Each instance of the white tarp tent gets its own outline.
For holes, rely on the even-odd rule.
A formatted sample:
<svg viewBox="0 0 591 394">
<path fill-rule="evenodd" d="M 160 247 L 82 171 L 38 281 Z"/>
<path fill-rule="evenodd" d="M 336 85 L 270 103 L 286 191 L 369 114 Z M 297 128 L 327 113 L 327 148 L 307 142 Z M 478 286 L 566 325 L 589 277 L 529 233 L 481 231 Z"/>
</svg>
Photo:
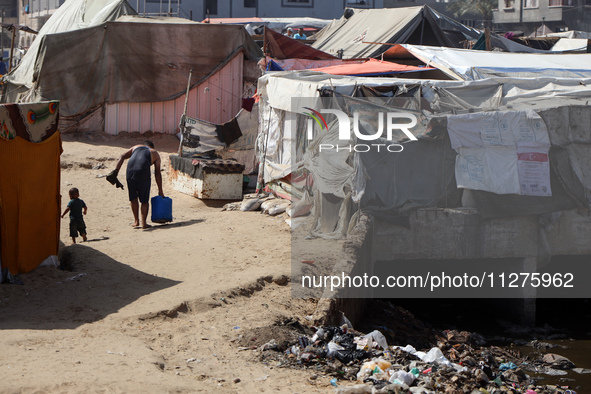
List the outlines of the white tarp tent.
<svg viewBox="0 0 591 394">
<path fill-rule="evenodd" d="M 475 80 L 496 77 L 535 78 L 545 77 L 562 78 L 591 78 L 591 54 L 542 54 L 495 52 L 479 51 L 401 44 L 404 48 L 417 58 L 428 65 L 438 68 L 453 78 L 460 80 Z"/>
<path fill-rule="evenodd" d="M 31 88 L 33 83 L 35 62 L 39 52 L 40 47 L 43 37 L 47 35 L 71 31 L 99 25 L 107 21 L 113 21 L 124 15 L 135 15 L 136 13 L 127 0 L 67 0 L 63 5 L 59 7 L 47 22 L 42 27 L 25 55 L 17 68 L 3 78 L 4 81 L 7 81 L 14 85 L 21 85 L 27 88 Z M 14 97 L 12 100 L 9 97 L 9 101 L 15 101 Z"/>
<path fill-rule="evenodd" d="M 8 102 L 30 102 L 44 100 L 60 100 L 61 129 L 103 130 L 111 134 L 127 131 L 175 132 L 182 112 L 189 74 L 191 78 L 187 114 L 212 123 L 226 123 L 238 113 L 247 78 L 256 78 L 256 63 L 263 53 L 242 26 L 203 24 L 180 18 L 154 17 L 141 18 L 136 15 L 125 15 L 133 12 L 126 0 L 67 0 L 47 22 L 20 66 L 4 78 L 3 101 Z"/>
<path fill-rule="evenodd" d="M 304 168 L 312 178 L 314 204 L 326 209 L 322 195 L 329 194 L 342 201 L 336 211 L 358 204 L 365 211 L 393 217 L 418 207 L 461 207 L 462 189 L 468 189 L 475 203 L 485 217 L 532 215 L 585 206 L 591 195 L 591 155 L 585 144 L 591 143 L 591 109 L 586 105 L 591 99 L 590 79 L 526 78 L 496 78 L 472 81 L 445 81 L 327 76 L 312 72 L 279 72 L 262 76 L 258 85 L 260 112 L 257 152 L 265 182 L 272 185 L 286 183 Z M 326 131 L 316 129 L 313 140 L 305 141 L 306 129 L 299 126 L 306 118 L 304 105 L 319 110 L 323 108 L 321 97 L 343 100 L 343 110 L 363 98 L 367 102 L 376 100 L 379 91 L 386 100 L 404 96 L 410 104 L 407 108 L 424 120 L 412 131 L 419 141 L 400 140 L 405 154 L 355 153 L 346 150 L 319 154 L 319 144 L 338 144 L 338 131 L 332 117 L 327 117 L 328 127 Z M 496 129 L 483 127 L 479 129 L 457 127 L 460 119 L 473 125 L 475 116 L 485 125 L 487 116 L 502 117 L 511 133 L 500 132 L 501 122 L 496 122 Z M 317 228 L 311 233 L 325 237 L 342 237 L 347 230 L 349 216 L 344 213 L 332 231 Z M 292 184 L 296 201 L 307 190 Z M 299 102 L 284 95 L 288 90 L 295 97 L 316 99 Z M 459 129 L 471 130 L 453 141 L 452 134 Z M 464 174 L 455 170 L 471 160 L 472 168 L 464 167 Z M 486 173 L 490 175 L 476 186 L 478 176 Z M 480 162 L 472 161 L 475 151 Z M 501 138 L 505 145 L 494 145 Z"/>
<path fill-rule="evenodd" d="M 591 33 L 582 31 L 570 30 L 570 31 L 551 33 L 545 35 L 545 36 L 550 37 L 572 38 L 585 39 L 591 39 Z"/>
<path fill-rule="evenodd" d="M 587 52 L 589 40 L 585 38 L 560 38 L 553 46 L 550 50 L 553 52 Z"/>
</svg>

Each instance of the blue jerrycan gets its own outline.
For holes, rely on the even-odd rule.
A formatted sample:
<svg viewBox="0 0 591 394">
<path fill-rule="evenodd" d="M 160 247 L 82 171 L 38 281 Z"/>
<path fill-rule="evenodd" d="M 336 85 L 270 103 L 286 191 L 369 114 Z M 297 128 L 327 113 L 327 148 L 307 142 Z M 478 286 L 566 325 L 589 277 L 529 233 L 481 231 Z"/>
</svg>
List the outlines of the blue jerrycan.
<svg viewBox="0 0 591 394">
<path fill-rule="evenodd" d="M 168 197 L 155 196 L 151 198 L 152 215 L 151 213 L 151 221 L 157 223 L 164 223 L 172 221 L 172 199 Z"/>
</svg>

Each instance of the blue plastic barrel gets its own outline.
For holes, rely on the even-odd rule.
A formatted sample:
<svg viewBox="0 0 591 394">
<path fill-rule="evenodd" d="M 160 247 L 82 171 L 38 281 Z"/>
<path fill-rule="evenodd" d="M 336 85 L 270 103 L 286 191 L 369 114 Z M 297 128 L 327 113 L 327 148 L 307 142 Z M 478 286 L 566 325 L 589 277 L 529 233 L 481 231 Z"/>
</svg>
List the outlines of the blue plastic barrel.
<svg viewBox="0 0 591 394">
<path fill-rule="evenodd" d="M 154 196 L 151 200 L 152 212 L 151 221 L 157 223 L 164 223 L 172 221 L 172 199 L 168 197 Z"/>
</svg>

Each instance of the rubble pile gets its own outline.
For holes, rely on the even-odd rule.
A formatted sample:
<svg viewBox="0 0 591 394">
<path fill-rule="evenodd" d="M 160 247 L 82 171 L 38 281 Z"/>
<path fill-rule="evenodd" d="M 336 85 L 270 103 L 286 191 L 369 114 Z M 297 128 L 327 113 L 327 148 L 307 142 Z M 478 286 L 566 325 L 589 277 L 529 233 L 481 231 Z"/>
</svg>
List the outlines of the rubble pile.
<svg viewBox="0 0 591 394">
<path fill-rule="evenodd" d="M 335 326 L 315 328 L 312 335 L 300 334 L 290 342 L 283 339 L 279 345 L 274 339 L 253 348 L 260 352 L 260 359 L 267 364 L 274 362 L 277 367 L 304 369 L 311 372 L 310 380 L 314 381 L 322 377 L 328 378 L 338 393 L 515 393 L 538 394 L 558 393 L 571 394 L 576 393 L 569 386 L 539 385 L 539 373 L 551 376 L 566 374 L 565 369 L 572 369 L 576 366 L 568 359 L 556 354 L 547 354 L 535 358 L 522 356 L 519 352 L 492 346 L 483 346 L 487 343 L 480 335 L 464 331 L 450 330 L 440 333 L 437 345 L 421 352 L 412 346 L 389 346 L 385 337 L 378 329 L 366 334 L 355 331 L 345 324 L 341 327 Z M 249 343 L 248 334 L 242 341 Z"/>
</svg>

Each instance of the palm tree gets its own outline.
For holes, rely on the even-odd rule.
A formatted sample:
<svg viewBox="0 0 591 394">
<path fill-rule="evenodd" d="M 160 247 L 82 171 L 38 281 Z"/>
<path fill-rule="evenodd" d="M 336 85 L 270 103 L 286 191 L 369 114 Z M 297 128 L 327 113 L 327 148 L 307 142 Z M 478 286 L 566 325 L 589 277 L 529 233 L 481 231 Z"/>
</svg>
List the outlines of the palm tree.
<svg viewBox="0 0 591 394">
<path fill-rule="evenodd" d="M 459 0 L 447 5 L 446 9 L 453 14 L 456 19 L 470 13 L 482 15 L 487 28 L 492 26 L 493 10 L 498 8 L 498 0 Z"/>
</svg>

